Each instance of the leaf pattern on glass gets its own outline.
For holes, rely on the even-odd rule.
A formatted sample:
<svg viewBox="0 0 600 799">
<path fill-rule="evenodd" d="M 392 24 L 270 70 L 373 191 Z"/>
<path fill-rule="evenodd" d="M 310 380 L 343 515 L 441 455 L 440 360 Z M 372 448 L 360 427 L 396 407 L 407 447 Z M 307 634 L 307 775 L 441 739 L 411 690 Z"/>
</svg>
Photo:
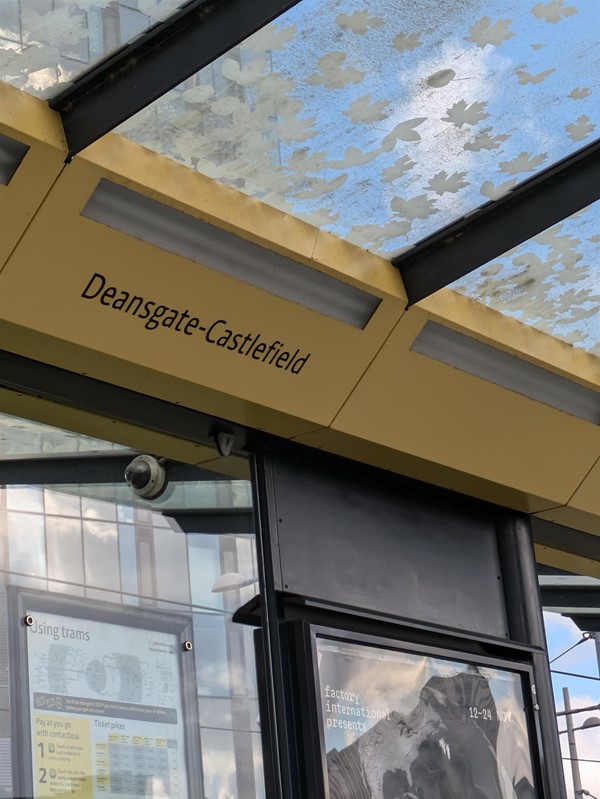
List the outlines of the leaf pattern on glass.
<svg viewBox="0 0 600 799">
<path fill-rule="evenodd" d="M 398 52 L 411 51 L 420 46 L 420 34 L 418 33 L 406 34 L 405 32 L 401 32 L 392 40 L 392 45 Z"/>
<path fill-rule="evenodd" d="M 451 69 L 443 69 L 429 76 L 426 81 L 428 85 L 434 88 L 441 88 L 445 86 L 456 77 L 456 72 Z"/>
<path fill-rule="evenodd" d="M 173 12 L 181 6 L 182 0 L 139 0 L 138 7 L 141 12 L 156 21 L 163 21 L 169 17 Z M 77 6 L 82 10 L 89 11 L 91 6 L 100 6 L 95 0 L 77 0 Z M 103 7 L 107 6 L 110 0 L 101 0 Z"/>
<path fill-rule="evenodd" d="M 519 84 L 523 85 L 534 84 L 538 84 L 545 80 L 550 75 L 555 72 L 555 68 L 551 68 L 534 75 L 524 70 L 517 70 L 516 72 Z"/>
<path fill-rule="evenodd" d="M 363 35 L 371 28 L 379 28 L 385 23 L 382 18 L 374 16 L 370 17 L 368 10 L 358 10 L 351 14 L 340 13 L 335 20 L 336 24 L 344 30 L 349 30 L 356 34 Z"/>
<path fill-rule="evenodd" d="M 370 151 L 364 151 L 357 147 L 349 146 L 344 153 L 344 160 L 336 160 L 328 161 L 323 164 L 323 168 L 332 170 L 347 169 L 366 164 L 374 160 L 381 152 L 380 148 Z"/>
<path fill-rule="evenodd" d="M 581 100 L 586 98 L 591 95 L 591 90 L 588 88 L 581 88 L 579 87 L 572 90 L 572 92 L 568 95 L 570 99 L 577 100 Z"/>
<path fill-rule="evenodd" d="M 37 42 L 56 47 L 68 44 L 77 44 L 87 35 L 83 16 L 72 16 L 68 7 L 62 7 L 50 11 L 44 14 L 40 14 L 29 8 L 23 8 L 21 16 L 25 27 L 29 32 L 29 39 L 32 43 Z"/>
<path fill-rule="evenodd" d="M 581 141 L 588 137 L 591 132 L 595 129 L 596 125 L 592 123 L 587 115 L 582 115 L 573 123 L 566 125 L 565 128 L 570 138 L 574 141 Z"/>
<path fill-rule="evenodd" d="M 494 136 L 488 132 L 484 131 L 477 135 L 473 141 L 467 142 L 463 145 L 463 149 L 474 152 L 478 152 L 482 150 L 491 150 L 498 149 L 500 145 L 510 138 L 508 134 L 498 134 Z"/>
<path fill-rule="evenodd" d="M 363 245 L 375 244 L 376 245 L 384 243 L 390 239 L 397 238 L 405 235 L 411 230 L 411 223 L 407 221 L 393 221 L 383 225 L 368 224 L 353 226 L 348 237 L 352 242 Z"/>
<path fill-rule="evenodd" d="M 438 209 L 434 200 L 428 198 L 425 193 L 414 198 L 407 200 L 397 197 L 392 199 L 390 205 L 391 209 L 399 216 L 412 222 L 416 219 L 424 219 L 437 212 Z"/>
<path fill-rule="evenodd" d="M 208 102 L 215 94 L 215 90 L 213 86 L 208 84 L 201 84 L 186 90 L 182 94 L 182 99 L 189 104 L 199 104 Z"/>
<path fill-rule="evenodd" d="M 244 108 L 243 104 L 237 97 L 229 96 L 221 97 L 215 101 L 210 105 L 210 109 L 216 116 L 227 116 L 235 112 Z"/>
<path fill-rule="evenodd" d="M 481 195 L 486 197 L 491 200 L 498 200 L 510 191 L 517 183 L 517 179 L 511 179 L 495 186 L 490 180 L 486 181 L 481 185 L 480 192 Z"/>
<path fill-rule="evenodd" d="M 497 46 L 516 35 L 508 28 L 513 20 L 507 19 L 501 19 L 492 23 L 489 17 L 485 16 L 477 21 L 470 29 L 470 35 L 463 38 L 467 41 L 475 43 L 478 47 L 483 49 L 487 44 Z"/>
<path fill-rule="evenodd" d="M 412 160 L 406 155 L 400 158 L 391 166 L 383 169 L 382 174 L 382 182 L 386 183 L 390 183 L 400 178 L 416 166 L 416 162 Z"/>
<path fill-rule="evenodd" d="M 483 102 L 475 102 L 469 106 L 465 100 L 461 100 L 453 104 L 451 108 L 447 109 L 445 117 L 442 117 L 442 121 L 451 123 L 460 128 L 464 125 L 475 125 L 490 115 L 485 110 L 487 103 Z"/>
<path fill-rule="evenodd" d="M 272 126 L 274 134 L 280 138 L 283 143 L 290 144 L 296 141 L 304 141 L 317 135 L 315 128 L 316 121 L 314 117 L 308 118 L 291 118 L 287 119 L 283 118 Z"/>
<path fill-rule="evenodd" d="M 373 100 L 369 93 L 360 97 L 353 101 L 348 108 L 342 112 L 346 116 L 355 124 L 363 123 L 366 124 L 385 119 L 388 103 L 382 100 Z"/>
<path fill-rule="evenodd" d="M 440 171 L 431 178 L 428 184 L 427 188 L 440 196 L 447 192 L 454 193 L 467 186 L 469 182 L 464 180 L 466 176 L 466 172 L 456 172 L 449 176 L 446 171 Z"/>
<path fill-rule="evenodd" d="M 347 174 L 342 174 L 330 180 L 319 178 L 310 178 L 307 182 L 307 187 L 296 192 L 294 196 L 299 199 L 311 199 L 318 198 L 326 194 L 330 194 L 340 188 L 347 180 Z"/>
<path fill-rule="evenodd" d="M 395 126 L 393 130 L 385 136 L 382 142 L 382 148 L 388 152 L 394 148 L 398 140 L 405 141 L 412 141 L 416 142 L 421 140 L 421 135 L 414 129 L 427 120 L 425 116 L 404 121 Z"/>
<path fill-rule="evenodd" d="M 521 152 L 516 157 L 509 161 L 500 162 L 500 170 L 506 174 L 513 175 L 524 173 L 532 172 L 546 160 L 547 153 L 545 153 L 535 156 L 527 152 Z"/>
<path fill-rule="evenodd" d="M 564 6 L 564 0 L 549 0 L 549 3 L 539 3 L 532 8 L 532 12 L 535 17 L 540 20 L 544 20 L 549 23 L 555 24 L 559 22 L 565 17 L 573 15 L 577 13 L 577 9 L 572 6 Z"/>
<path fill-rule="evenodd" d="M 361 82 L 364 78 L 364 73 L 351 66 L 347 67 L 342 66 L 346 59 L 346 53 L 338 51 L 333 51 L 319 58 L 317 64 L 318 69 L 321 74 L 314 74 L 308 77 L 308 83 L 312 85 L 318 85 L 323 84 L 329 89 L 339 89 L 343 88 L 349 84 L 355 84 Z"/>
<path fill-rule="evenodd" d="M 269 64 L 269 58 L 267 53 L 250 61 L 242 67 L 237 60 L 226 58 L 223 62 L 221 67 L 223 76 L 229 80 L 241 86 L 250 86 L 258 82 L 268 70 Z"/>
<path fill-rule="evenodd" d="M 295 25 L 291 25 L 283 27 L 279 27 L 275 24 L 271 23 L 255 33 L 240 45 L 241 49 L 260 51 L 275 51 L 283 49 L 295 37 L 297 30 Z"/>
</svg>

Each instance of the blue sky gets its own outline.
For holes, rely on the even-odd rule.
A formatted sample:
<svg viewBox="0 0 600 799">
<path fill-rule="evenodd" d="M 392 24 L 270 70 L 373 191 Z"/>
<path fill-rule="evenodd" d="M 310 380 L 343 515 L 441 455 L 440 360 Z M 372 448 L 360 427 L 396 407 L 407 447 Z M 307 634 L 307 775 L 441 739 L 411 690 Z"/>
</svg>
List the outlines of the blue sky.
<svg viewBox="0 0 600 799">
<path fill-rule="evenodd" d="M 554 692 L 557 712 L 564 709 L 562 687 L 566 686 L 569 692 L 572 709 L 600 703 L 600 682 L 585 679 L 553 674 Z M 556 613 L 544 613 L 550 660 L 555 657 L 578 641 L 582 636 L 581 631 L 571 620 Z M 595 646 L 594 641 L 587 641 L 553 663 L 552 668 L 584 675 L 599 677 Z M 575 732 L 579 758 L 600 760 L 600 727 Z M 600 763 L 592 763 L 580 762 L 581 786 L 595 796 L 600 797 Z M 564 761 L 568 798 L 573 799 L 574 795 L 569 761 Z M 600 711 L 576 714 L 574 726 L 580 726 L 587 717 L 594 716 L 600 717 Z M 560 735 L 563 754 L 568 756 L 566 735 Z M 559 722 L 559 729 L 565 729 L 564 716 Z"/>
</svg>

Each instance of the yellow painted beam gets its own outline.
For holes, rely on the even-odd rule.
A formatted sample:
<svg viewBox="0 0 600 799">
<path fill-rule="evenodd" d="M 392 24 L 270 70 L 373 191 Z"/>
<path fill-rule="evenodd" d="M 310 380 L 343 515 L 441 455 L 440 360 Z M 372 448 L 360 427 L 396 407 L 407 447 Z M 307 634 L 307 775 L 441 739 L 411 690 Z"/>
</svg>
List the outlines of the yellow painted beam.
<svg viewBox="0 0 600 799">
<path fill-rule="evenodd" d="M 532 507 L 523 510 L 539 510 L 567 503 L 598 457 L 600 450 L 600 428 L 594 425 L 410 350 L 411 345 L 429 316 L 423 309 L 413 307 L 404 316 L 331 425 L 332 430 L 451 469 L 461 474 L 469 474 L 510 491 L 517 491 L 534 499 L 541 498 L 546 508 Z"/>
<path fill-rule="evenodd" d="M 75 159 L 73 166 L 86 164 L 91 168 L 88 173 L 109 178 L 266 248 L 305 264 L 334 277 L 379 295 L 393 297 L 405 307 L 407 300 L 400 274 L 387 260 L 361 249 L 311 225 L 248 196 L 115 134 L 108 134 Z"/>
<path fill-rule="evenodd" d="M 448 289 L 444 289 L 418 303 L 418 307 L 427 312 L 430 318 L 463 333 L 588 387 L 600 390 L 600 359 L 582 350 L 492 309 L 481 303 Z"/>
<path fill-rule="evenodd" d="M 411 344 L 427 320 L 435 320 L 590 388 L 600 387 L 599 360 L 446 289 L 405 312 L 406 299 L 399 274 L 388 262 L 111 133 L 63 168 L 65 148 L 58 118 L 42 102 L 8 87 L 0 87 L 0 129 L 30 144 L 31 149 L 9 186 L 16 208 L 0 274 L 0 348 L 152 396 L 494 502 L 591 531 L 600 519 L 595 487 L 600 449 L 600 428 L 410 351 Z M 82 210 L 101 178 L 109 179 L 381 298 L 381 304 L 364 331 L 356 329 L 82 217 Z M 259 334 L 264 342 L 281 341 L 307 359 L 297 374 L 245 357 L 194 334 L 165 327 L 150 330 L 143 321 L 112 306 L 113 299 L 124 292 L 190 315 L 203 327 L 218 321 L 220 331 Z M 50 422 L 187 462 L 225 468 L 212 450 L 104 420 L 51 406 L 43 410 Z M 104 287 L 93 299 L 82 297 L 95 274 L 103 276 Z M 22 415 L 43 413 L 19 398 Z M 105 287 L 115 292 L 101 303 Z"/>
<path fill-rule="evenodd" d="M 597 578 L 600 578 L 600 560 L 594 560 L 578 556 L 571 553 L 536 544 L 534 548 L 536 560 L 539 563 L 569 572 Z"/>
<path fill-rule="evenodd" d="M 81 212 L 101 178 L 116 179 L 116 175 L 90 160 L 77 159 L 63 171 L 0 275 L 0 319 L 5 322 L 4 346 L 9 350 L 90 375 L 244 424 L 288 437 L 328 425 L 404 311 L 404 298 L 378 291 L 382 302 L 363 331 L 241 282 L 81 216 Z M 208 192 L 206 179 L 122 139 L 129 170 L 160 182 L 161 170 L 171 177 L 172 167 L 177 167 L 179 208 L 204 219 Z M 198 329 L 173 326 L 150 329 L 152 322 L 121 312 L 103 299 L 105 287 L 119 297 L 134 297 L 195 317 Z M 243 338 L 259 336 L 265 347 L 274 345 L 298 358 L 298 370 L 284 368 L 286 362 L 247 357 L 227 348 L 228 331 Z M 212 213 L 222 206 L 223 216 L 241 218 L 248 203 L 255 209 L 261 205 L 229 190 L 226 197 L 210 198 Z M 306 246 L 307 226 L 299 222 L 298 250 Z M 326 271 L 356 285 L 361 282 L 329 267 Z M 120 183 L 139 190 L 143 183 L 120 177 Z M 352 247 L 357 263 L 372 258 Z M 295 243 L 289 228 L 288 249 Z M 225 188 L 211 183 L 217 195 Z M 40 259 L 40 242 L 44 243 L 44 257 Z"/>
<path fill-rule="evenodd" d="M 29 149 L 8 185 L 0 185 L 0 271 L 11 252 L 24 232 L 53 183 L 63 168 L 66 155 L 66 147 L 59 115 L 48 108 L 47 104 L 7 84 L 0 82 L 0 133 L 28 145 Z"/>
<path fill-rule="evenodd" d="M 566 505 L 548 510 L 538 514 L 541 518 L 566 526 L 571 527 L 600 536 L 600 458 L 588 472 Z M 598 545 L 598 557 L 600 560 L 600 539 Z"/>
</svg>

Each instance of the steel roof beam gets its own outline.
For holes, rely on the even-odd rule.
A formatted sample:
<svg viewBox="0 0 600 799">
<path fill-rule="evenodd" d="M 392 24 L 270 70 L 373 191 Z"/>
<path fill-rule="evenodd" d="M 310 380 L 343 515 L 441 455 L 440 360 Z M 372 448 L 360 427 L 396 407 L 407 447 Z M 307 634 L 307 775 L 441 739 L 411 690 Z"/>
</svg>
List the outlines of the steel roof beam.
<svg viewBox="0 0 600 799">
<path fill-rule="evenodd" d="M 392 263 L 401 273 L 410 306 L 439 290 L 587 206 L 600 198 L 600 139 L 560 161 L 521 184 L 500 199 L 489 203 L 433 234 L 416 245 L 412 250 L 393 259 Z"/>
<path fill-rule="evenodd" d="M 204 67 L 296 4 L 299 0 L 192 0 L 165 21 L 157 24 L 75 80 L 73 84 L 50 101 L 50 106 L 61 115 L 68 147 L 68 160 L 99 138 Z"/>
</svg>

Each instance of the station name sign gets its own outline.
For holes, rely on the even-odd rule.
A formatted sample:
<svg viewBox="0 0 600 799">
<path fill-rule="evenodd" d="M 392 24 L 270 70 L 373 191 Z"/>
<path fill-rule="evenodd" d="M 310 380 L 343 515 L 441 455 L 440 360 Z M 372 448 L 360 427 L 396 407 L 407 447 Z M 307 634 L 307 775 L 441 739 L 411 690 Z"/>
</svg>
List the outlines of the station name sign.
<svg viewBox="0 0 600 799">
<path fill-rule="evenodd" d="M 199 338 L 205 343 L 216 346 L 274 368 L 298 375 L 311 357 L 311 353 L 302 352 L 300 348 L 287 347 L 284 341 L 270 339 L 255 331 L 239 330 L 224 318 L 210 319 L 195 315 L 189 308 L 183 310 L 163 304 L 156 300 L 124 290 L 110 284 L 105 275 L 95 272 L 90 278 L 80 295 L 85 300 L 94 301 L 107 308 L 137 318 L 148 331 L 164 329 L 180 335 Z"/>
</svg>

